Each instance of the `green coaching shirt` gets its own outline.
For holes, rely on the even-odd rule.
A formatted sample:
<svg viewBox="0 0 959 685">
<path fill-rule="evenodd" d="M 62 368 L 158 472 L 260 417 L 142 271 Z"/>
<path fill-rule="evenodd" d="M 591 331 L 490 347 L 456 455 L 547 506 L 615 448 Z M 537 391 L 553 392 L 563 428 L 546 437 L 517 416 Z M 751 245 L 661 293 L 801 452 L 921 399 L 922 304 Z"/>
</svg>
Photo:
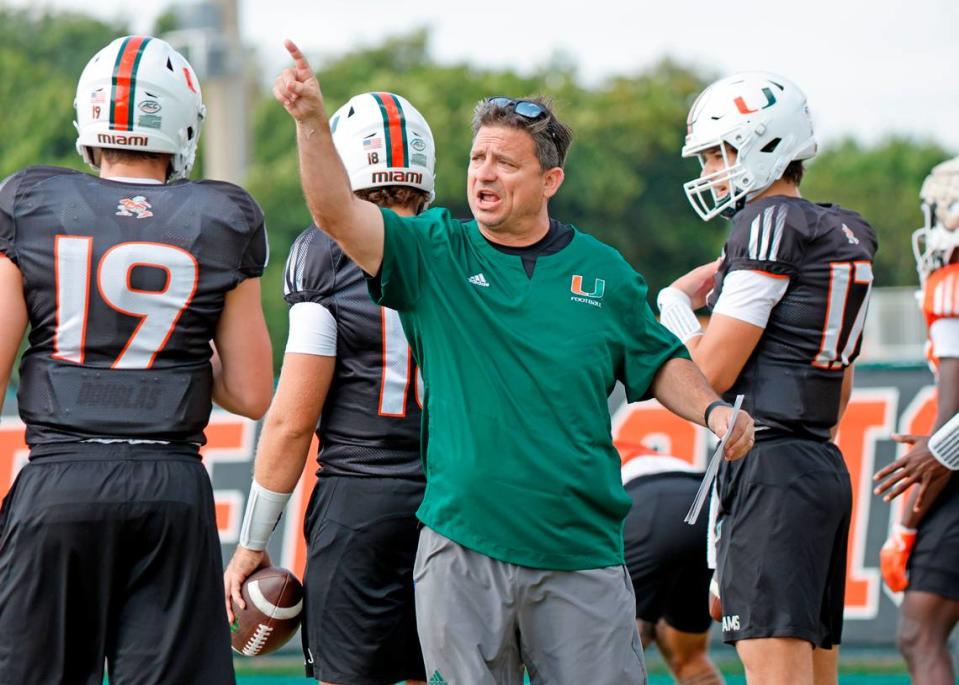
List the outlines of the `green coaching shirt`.
<svg viewBox="0 0 959 685">
<path fill-rule="evenodd" d="M 374 301 L 398 311 L 424 380 L 422 453 L 427 485 L 418 516 L 428 527 L 466 547 L 496 559 L 528 567 L 561 570 L 591 569 L 623 564 L 623 521 L 631 502 L 621 483 L 619 456 L 612 443 L 607 398 L 617 380 L 624 382 L 630 402 L 645 398 L 656 372 L 669 358 L 689 356 L 681 342 L 657 322 L 648 306 L 646 284 L 616 250 L 575 229 L 571 243 L 554 254 L 538 256 L 532 278 L 528 277 L 520 256 L 500 252 L 483 237 L 474 221 L 460 222 L 439 208 L 409 219 L 383 209 L 386 239 L 380 276 L 369 283 Z"/>
</svg>

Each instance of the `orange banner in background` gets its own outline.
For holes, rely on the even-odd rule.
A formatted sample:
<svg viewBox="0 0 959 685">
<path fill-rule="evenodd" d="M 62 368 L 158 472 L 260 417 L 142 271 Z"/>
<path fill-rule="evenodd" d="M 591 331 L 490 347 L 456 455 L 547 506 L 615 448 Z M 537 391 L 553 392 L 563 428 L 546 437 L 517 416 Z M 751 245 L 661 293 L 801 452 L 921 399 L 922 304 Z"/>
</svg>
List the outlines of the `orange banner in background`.
<svg viewBox="0 0 959 685">
<path fill-rule="evenodd" d="M 901 509 L 894 507 L 892 514 L 886 514 L 888 506 L 872 494 L 873 483 L 872 476 L 877 468 L 875 456 L 878 442 L 890 439 L 890 434 L 898 428 L 902 432 L 926 433 L 930 429 L 935 412 L 935 396 L 933 387 L 923 388 L 906 408 L 898 421 L 899 390 L 893 387 L 855 389 L 840 426 L 837 441 L 849 470 L 853 492 L 853 503 L 847 567 L 845 617 L 851 619 L 872 619 L 878 615 L 881 584 L 877 554 L 867 555 L 866 543 L 871 517 L 877 514 L 897 521 Z M 651 448 L 701 466 L 705 464 L 708 431 L 676 417 L 654 400 L 621 407 L 615 414 L 612 421 L 614 442 L 626 461 L 637 446 Z"/>
<path fill-rule="evenodd" d="M 900 412 L 900 393 L 896 387 L 858 388 L 854 391 L 836 439 L 849 469 L 853 490 L 853 504 L 847 572 L 846 617 L 850 619 L 871 619 L 877 616 L 881 588 L 878 567 L 878 549 L 871 555 L 867 549 L 867 535 L 871 519 L 882 516 L 884 532 L 901 514 L 901 504 L 890 508 L 872 494 L 872 475 L 876 469 L 876 447 L 896 430 L 905 433 L 928 433 L 935 415 L 935 394 L 933 386 L 921 388 Z M 213 482 L 218 527 L 225 554 L 231 551 L 237 539 L 251 475 L 257 425 L 251 421 L 219 411 L 212 416 L 206 434 L 209 441 L 200 452 Z M 612 421 L 614 442 L 625 459 L 646 447 L 677 457 L 703 467 L 711 440 L 708 431 L 678 418 L 656 402 L 650 401 L 622 406 L 614 415 Z M 287 567 L 302 577 L 306 556 L 303 521 L 316 478 L 316 443 L 315 438 L 304 471 L 271 546 L 279 545 L 281 551 L 274 563 Z M 0 427 L 0 497 L 5 496 L 20 468 L 26 463 L 28 452 L 23 438 L 24 428 L 20 420 L 7 418 Z M 235 487 L 223 487 L 219 469 L 242 463 L 249 464 L 238 482 L 236 469 L 231 472 Z"/>
</svg>

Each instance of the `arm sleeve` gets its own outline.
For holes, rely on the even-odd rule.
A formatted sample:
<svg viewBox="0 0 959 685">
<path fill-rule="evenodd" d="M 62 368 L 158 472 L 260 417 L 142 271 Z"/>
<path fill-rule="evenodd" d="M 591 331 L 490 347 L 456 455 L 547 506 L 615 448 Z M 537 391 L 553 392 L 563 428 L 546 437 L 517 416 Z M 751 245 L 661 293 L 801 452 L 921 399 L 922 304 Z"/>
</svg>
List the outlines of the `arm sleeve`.
<svg viewBox="0 0 959 685">
<path fill-rule="evenodd" d="M 716 304 L 713 309 L 713 313 L 728 316 L 762 328 L 765 328 L 773 308 L 781 300 L 789 285 L 789 278 L 785 276 L 775 276 L 765 272 L 745 270 L 731 272 L 724 280 L 722 291 Z"/>
<path fill-rule="evenodd" d="M 384 253 L 380 272 L 369 280 L 368 285 L 370 294 L 374 302 L 398 311 L 408 311 L 414 308 L 422 294 L 427 266 L 428 244 L 439 225 L 437 219 L 448 216 L 445 211 L 431 210 L 416 217 L 401 217 L 388 209 L 381 209 L 384 221 Z"/>
<path fill-rule="evenodd" d="M 928 442 L 929 449 L 935 458 L 943 465 L 953 471 L 959 470 L 959 413 L 947 422 L 931 436 Z"/>
<path fill-rule="evenodd" d="M 14 174 L 0 181 L 0 254 L 8 258 L 16 264 L 18 260 L 16 249 L 16 230 L 14 206 L 16 194 L 19 187 L 21 174 Z"/>
<path fill-rule="evenodd" d="M 776 204 L 763 204 L 758 207 L 748 206 L 734 217 L 734 226 L 726 247 L 727 271 L 747 270 L 767 273 L 773 276 L 796 276 L 799 272 L 806 246 L 808 230 L 805 216 L 802 210 L 783 202 Z"/>
<path fill-rule="evenodd" d="M 303 302 L 317 303 L 333 310 L 332 303 L 336 282 L 336 266 L 339 253 L 331 239 L 312 224 L 299 235 L 291 247 L 284 270 L 284 299 L 291 305 Z"/>
<path fill-rule="evenodd" d="M 621 380 L 624 384 L 629 402 L 642 401 L 651 397 L 650 386 L 662 365 L 674 358 L 691 359 L 688 351 L 681 341 L 672 333 L 657 321 L 647 301 L 647 287 L 642 277 L 637 274 L 635 285 L 632 293 L 633 301 L 630 324 L 627 328 L 627 339 Z"/>
<path fill-rule="evenodd" d="M 954 358 L 959 357 L 959 318 L 941 318 L 934 321 L 929 328 L 929 338 L 932 345 L 933 354 L 938 358 Z"/>
<path fill-rule="evenodd" d="M 303 301 L 293 304 L 289 311 L 289 329 L 285 352 L 335 357 L 337 353 L 337 323 L 331 312 L 324 305 L 314 302 Z"/>
</svg>

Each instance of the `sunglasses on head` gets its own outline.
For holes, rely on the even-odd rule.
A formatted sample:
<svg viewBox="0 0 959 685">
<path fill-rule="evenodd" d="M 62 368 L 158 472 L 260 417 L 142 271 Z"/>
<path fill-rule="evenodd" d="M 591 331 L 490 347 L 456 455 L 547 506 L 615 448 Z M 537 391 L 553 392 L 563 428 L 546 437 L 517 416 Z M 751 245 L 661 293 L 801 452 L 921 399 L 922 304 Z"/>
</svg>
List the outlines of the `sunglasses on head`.
<svg viewBox="0 0 959 685">
<path fill-rule="evenodd" d="M 535 102 L 527 100 L 519 100 L 503 96 L 487 97 L 487 102 L 499 108 L 512 108 L 515 113 L 529 120 L 537 120 L 549 116 L 548 110 L 541 105 Z"/>
</svg>

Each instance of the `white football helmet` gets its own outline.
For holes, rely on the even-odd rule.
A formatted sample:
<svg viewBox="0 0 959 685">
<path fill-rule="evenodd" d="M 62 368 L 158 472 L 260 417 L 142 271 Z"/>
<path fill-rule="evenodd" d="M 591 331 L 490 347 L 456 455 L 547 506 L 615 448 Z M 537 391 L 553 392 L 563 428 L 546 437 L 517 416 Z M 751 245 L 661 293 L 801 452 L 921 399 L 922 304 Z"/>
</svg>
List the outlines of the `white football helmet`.
<svg viewBox="0 0 959 685">
<path fill-rule="evenodd" d="M 202 121 L 206 112 L 195 72 L 186 59 L 163 40 L 147 36 L 127 36 L 115 40 L 101 50 L 88 62 L 79 79 L 74 105 L 76 113 L 77 149 L 85 161 L 96 169 L 99 165 L 99 155 L 94 148 L 109 148 L 172 154 L 168 181 L 188 176 L 193 164 Z"/>
<path fill-rule="evenodd" d="M 955 250 L 959 247 L 959 157 L 937 164 L 924 181 L 920 191 L 921 206 L 924 217 L 924 226 L 913 232 L 912 241 L 920 282 L 924 284 L 927 277 L 934 271 L 950 263 Z"/>
<path fill-rule="evenodd" d="M 355 96 L 334 113 L 330 121 L 333 141 L 347 171 L 353 191 L 392 185 L 408 186 L 429 192 L 431 202 L 434 197 L 435 145 L 432 133 L 424 117 L 403 97 L 388 92 L 371 92 Z"/>
<path fill-rule="evenodd" d="M 721 214 L 730 216 L 779 178 L 791 161 L 811 159 L 818 151 L 804 94 L 793 83 L 777 75 L 764 72 L 742 72 L 717 81 L 705 89 L 694 102 L 687 120 L 687 134 L 682 153 L 683 158 L 697 156 L 703 164 L 702 152 L 719 147 L 723 152 L 725 168 L 706 177 L 700 177 L 683 185 L 691 205 L 704 221 Z M 736 150 L 737 158 L 734 164 L 729 164 L 724 143 Z M 728 192 L 720 196 L 714 191 L 716 184 L 726 184 Z"/>
</svg>

